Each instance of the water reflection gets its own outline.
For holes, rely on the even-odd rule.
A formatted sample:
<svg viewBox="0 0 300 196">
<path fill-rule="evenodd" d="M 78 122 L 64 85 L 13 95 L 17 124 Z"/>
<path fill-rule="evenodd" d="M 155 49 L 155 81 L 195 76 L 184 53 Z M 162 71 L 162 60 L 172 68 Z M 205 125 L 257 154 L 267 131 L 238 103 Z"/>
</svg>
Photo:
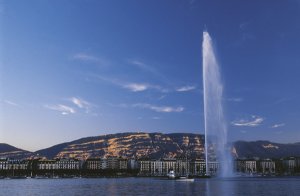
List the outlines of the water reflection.
<svg viewBox="0 0 300 196">
<path fill-rule="evenodd" d="M 200 179 L 196 179 L 195 182 L 181 182 L 170 180 L 162 180 L 155 178 L 109 178 L 87 179 L 47 179 L 39 180 L 35 179 L 11 180 L 0 179 L 0 189 L 3 194 L 8 195 L 42 195 L 68 195 L 187 195 L 222 196 L 241 195 L 245 196 L 260 195 L 299 195 L 300 189 L 300 177 L 296 178 L 222 178 Z"/>
<path fill-rule="evenodd" d="M 210 184 L 208 180 L 206 180 L 205 183 L 206 187 L 205 185 L 206 189 L 205 192 L 205 196 L 210 196 L 211 195 L 210 190 Z"/>
<path fill-rule="evenodd" d="M 235 178 L 214 178 L 210 179 L 207 179 L 205 182 L 205 195 L 208 196 L 215 195 L 230 196 L 234 195 L 234 194 L 236 190 L 236 185 Z"/>
</svg>

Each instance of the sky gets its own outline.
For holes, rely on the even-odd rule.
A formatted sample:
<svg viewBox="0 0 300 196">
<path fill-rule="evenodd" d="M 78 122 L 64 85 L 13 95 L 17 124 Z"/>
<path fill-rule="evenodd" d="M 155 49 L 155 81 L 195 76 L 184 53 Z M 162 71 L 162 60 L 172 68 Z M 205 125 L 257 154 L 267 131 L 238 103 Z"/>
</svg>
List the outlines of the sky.
<svg viewBox="0 0 300 196">
<path fill-rule="evenodd" d="M 141 0 L 31 0 L 27 1 L 13 0 L 0 0 L 0 141 L 27 150 L 34 151 L 57 144 L 89 136 L 134 131 L 171 133 L 175 132 L 204 133 L 202 66 L 202 32 L 207 30 L 212 37 L 220 68 L 224 88 L 223 101 L 227 127 L 230 141 L 243 140 L 267 140 L 284 143 L 300 142 L 300 76 L 300 0 L 254 0 L 250 1 L 230 0 L 155 0 L 151 1 Z"/>
</svg>

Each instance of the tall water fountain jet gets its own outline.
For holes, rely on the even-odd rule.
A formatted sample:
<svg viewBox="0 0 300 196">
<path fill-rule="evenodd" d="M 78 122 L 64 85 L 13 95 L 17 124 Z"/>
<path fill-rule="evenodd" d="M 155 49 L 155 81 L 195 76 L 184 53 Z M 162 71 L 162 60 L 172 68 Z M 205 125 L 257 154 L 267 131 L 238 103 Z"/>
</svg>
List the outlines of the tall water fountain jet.
<svg viewBox="0 0 300 196">
<path fill-rule="evenodd" d="M 203 80 L 204 102 L 204 111 L 205 133 L 205 147 L 206 169 L 206 174 L 210 176 L 210 170 L 208 162 L 218 161 L 220 164 L 220 168 L 217 174 L 221 177 L 229 177 L 233 175 L 233 170 L 232 159 L 227 144 L 227 132 L 226 125 L 223 112 L 222 100 L 223 90 L 223 86 L 221 80 L 219 66 L 215 54 L 213 46 L 212 40 L 208 32 L 204 31 L 203 34 L 203 42 L 202 46 L 203 56 Z"/>
</svg>

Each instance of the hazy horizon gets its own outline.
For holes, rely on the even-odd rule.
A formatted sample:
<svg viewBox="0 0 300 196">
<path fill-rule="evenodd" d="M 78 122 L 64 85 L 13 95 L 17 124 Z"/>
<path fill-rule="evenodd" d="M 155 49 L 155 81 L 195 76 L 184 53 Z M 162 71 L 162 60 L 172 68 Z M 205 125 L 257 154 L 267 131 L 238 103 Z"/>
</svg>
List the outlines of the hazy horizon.
<svg viewBox="0 0 300 196">
<path fill-rule="evenodd" d="M 224 87 L 224 97 L 225 115 L 230 141 L 243 140 L 249 141 L 262 140 L 284 143 L 300 142 L 300 122 L 297 118 L 300 114 L 300 76 L 300 37 L 300 0 L 253 1 L 247 2 L 233 0 L 227 1 L 192 0 L 142 1 L 134 0 L 92 1 L 46 1 L 32 0 L 28 1 L 2 0 L 0 6 L 0 143 L 5 143 L 27 150 L 36 150 L 84 137 L 131 131 L 164 132 L 194 132 L 204 133 L 202 81 L 202 32 L 207 29 L 212 38 L 221 69 L 221 76 Z"/>
</svg>

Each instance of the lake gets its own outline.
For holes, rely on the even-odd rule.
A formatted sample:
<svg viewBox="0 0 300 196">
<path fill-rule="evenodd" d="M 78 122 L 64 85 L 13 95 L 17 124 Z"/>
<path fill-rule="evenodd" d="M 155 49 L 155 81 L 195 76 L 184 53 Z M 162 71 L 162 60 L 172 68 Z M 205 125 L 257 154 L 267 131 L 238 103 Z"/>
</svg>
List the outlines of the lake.
<svg viewBox="0 0 300 196">
<path fill-rule="evenodd" d="M 216 196 L 220 195 L 225 196 L 242 195 L 240 196 L 279 195 L 295 196 L 300 194 L 300 178 L 288 177 L 290 178 L 236 178 L 220 179 L 216 178 L 206 179 L 196 179 L 195 182 L 181 182 L 169 180 L 162 180 L 154 178 L 100 178 L 88 179 L 84 178 L 74 179 L 0 179 L 0 194 L 3 195 L 59 195 L 191 195 Z"/>
</svg>

